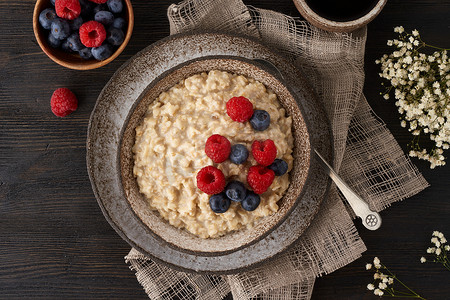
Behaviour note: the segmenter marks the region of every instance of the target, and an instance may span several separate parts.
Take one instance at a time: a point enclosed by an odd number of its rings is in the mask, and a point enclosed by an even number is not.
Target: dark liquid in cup
[[[343,22],[355,20],[365,15],[369,12],[374,8],[378,1],[376,0],[306,0],[307,5],[317,14],[326,19],[334,21]]]

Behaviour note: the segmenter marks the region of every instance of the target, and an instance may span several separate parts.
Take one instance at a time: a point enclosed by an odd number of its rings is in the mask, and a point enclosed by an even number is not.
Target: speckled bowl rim
[[[240,46],[238,55],[251,59],[258,58],[266,59],[275,65],[283,63],[282,73],[289,78],[302,78],[302,74],[291,65],[285,65],[287,61],[252,38],[215,32],[198,32],[194,34],[179,34],[167,37],[149,46],[141,51],[119,68],[102,90],[89,120],[86,157],[88,172],[94,194],[105,217],[110,224],[122,238],[139,251],[158,262],[181,271],[205,274],[231,274],[254,268],[273,258],[290,248],[294,242],[300,238],[300,234],[293,236],[289,243],[281,245],[270,235],[253,245],[227,255],[206,257],[174,252],[166,244],[162,245],[145,235],[145,231],[135,223],[138,222],[132,212],[123,209],[124,199],[120,197],[110,200],[111,193],[117,197],[117,192],[105,190],[105,187],[115,189],[120,181],[120,174],[115,174],[100,181],[96,178],[97,174],[112,168],[118,168],[118,161],[106,162],[108,166],[104,166],[105,161],[94,156],[93,149],[103,143],[114,146],[118,149],[117,140],[116,145],[107,138],[117,138],[118,132],[108,132],[108,136],[92,136],[97,131],[106,127],[115,125],[116,120],[110,120],[111,124],[102,124],[103,119],[97,121],[97,111],[105,106],[103,102],[113,93],[123,88],[131,92],[136,86],[131,83],[127,85],[112,86],[113,82],[121,76],[125,76],[124,71],[135,71],[136,60],[142,60],[149,52],[156,53],[164,47],[170,47],[174,44],[186,47],[182,55],[189,55],[193,58],[214,54],[224,54],[235,55],[235,47]],[[303,88],[297,91],[307,98],[304,103],[298,104],[320,112],[316,115],[320,120],[315,126],[319,130],[315,139],[318,144],[312,146],[320,151],[328,160],[332,162],[332,136],[328,120],[323,108],[319,103],[311,88],[303,80],[300,85]],[[314,202],[311,217],[303,223],[302,232],[307,228],[318,211],[321,202],[328,193],[331,181],[324,173],[319,171],[320,165],[314,164],[316,179],[322,187],[319,194],[309,191],[305,197],[310,197]],[[246,260],[248,253],[254,253],[255,247],[270,249],[272,252],[264,257],[253,258]],[[279,227],[290,228],[297,220],[288,219]],[[118,216],[134,224],[125,224],[125,229],[117,223]],[[209,41],[206,47],[196,45],[200,41]],[[121,211],[114,211],[110,205],[116,205],[115,209]],[[130,228],[138,231],[130,233]],[[224,44],[229,48],[224,50]]]
[[[296,193],[295,200],[291,197],[287,201],[284,196],[276,203],[281,204],[279,211],[283,215],[271,216],[277,220],[270,220],[273,225],[269,228],[264,222],[268,217],[260,218],[253,229],[241,229],[227,234],[229,239],[236,239],[244,233],[249,233],[256,237],[238,246],[219,251],[195,250],[181,247],[179,244],[172,243],[161,236],[149,228],[150,225],[140,216],[142,212],[136,211],[135,206],[131,202],[129,194],[125,191],[130,187],[124,183],[128,178],[125,174],[123,161],[127,159],[124,151],[131,152],[124,144],[125,134],[126,130],[130,131],[130,119],[135,113],[137,107],[146,97],[148,93],[164,79],[174,72],[183,69],[187,69],[192,66],[213,61],[226,61],[234,64],[251,65],[251,68],[258,69],[277,83],[272,85],[280,85],[287,93],[291,97],[295,100],[295,94],[284,83],[278,72],[271,67],[260,62],[236,56],[214,55],[216,56],[205,56],[184,62],[168,70],[160,75],[147,86],[135,102],[130,110],[120,134],[120,149],[118,153],[121,166],[122,186],[128,186],[123,189],[123,193],[131,209],[147,229],[150,234],[154,235],[156,239],[161,239],[168,244],[168,246],[177,250],[191,254],[205,256],[211,256],[222,255],[236,251],[249,246],[257,242],[265,237],[279,226],[289,215],[296,206],[304,193],[303,186],[309,183],[310,177],[310,172],[309,165],[312,158],[310,148],[309,131],[306,132],[307,139],[304,143],[306,147],[307,153],[304,158],[304,164],[308,165],[307,173],[298,178],[301,182],[300,188],[295,192],[294,187],[292,193]],[[208,239],[207,243],[220,244],[211,246],[214,248],[227,247],[226,243],[219,238]],[[303,112],[299,109],[297,115],[301,125],[306,126],[303,116]],[[205,240],[188,233],[193,238],[203,244]],[[199,73],[194,71],[189,76]],[[219,69],[219,70],[231,72],[225,69]],[[294,167],[298,166],[299,162],[296,162]],[[258,227],[260,232],[255,234]],[[290,181],[292,178],[292,171],[290,174]],[[161,219],[161,221],[167,223],[167,221]],[[196,249],[202,249],[198,245]],[[209,70],[203,70],[200,72],[205,72]],[[278,98],[282,96],[277,93]],[[146,197],[141,194],[140,197]]]

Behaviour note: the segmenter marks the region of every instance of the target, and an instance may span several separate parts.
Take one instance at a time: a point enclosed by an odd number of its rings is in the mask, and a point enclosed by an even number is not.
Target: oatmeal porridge
[[[216,165],[205,153],[205,142],[212,134],[219,134],[225,137],[233,144],[243,144],[250,150],[253,141],[270,139],[274,141],[277,149],[277,157],[287,161],[289,171],[293,166],[292,148],[294,143],[291,128],[292,120],[279,103],[275,94],[261,83],[250,78],[222,71],[213,70],[208,73],[196,74],[182,81],[160,95],[149,107],[143,121],[136,129],[136,139],[133,148],[135,165],[133,169],[140,191],[147,199],[151,208],[155,210],[172,225],[186,230],[202,238],[214,238],[245,227],[252,227],[258,219],[274,213],[279,209],[277,204],[290,184],[288,173],[276,177],[268,190],[261,195],[261,204],[253,211],[243,210],[240,204],[232,201],[230,208],[224,213],[214,213],[209,206],[209,196],[198,189],[196,185],[196,176],[199,170],[206,166],[215,166],[223,172],[227,181],[238,180],[246,184],[247,169],[257,164],[251,153],[245,163],[237,165],[228,160]],[[268,129],[256,132],[248,122],[242,123],[233,121],[226,113],[226,102],[234,96],[244,96],[251,101],[255,109],[264,110],[270,114],[271,123]]]

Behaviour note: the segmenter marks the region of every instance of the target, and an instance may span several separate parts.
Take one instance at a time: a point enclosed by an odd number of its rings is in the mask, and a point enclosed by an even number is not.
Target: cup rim
[[[328,31],[339,32],[349,32],[364,26],[373,20],[381,11],[386,4],[387,0],[379,0],[373,8],[366,14],[359,18],[353,20],[347,21],[336,21],[327,19],[319,15],[313,10],[309,6],[306,2],[306,0],[294,0],[295,5],[303,17],[312,24],[317,27]]]

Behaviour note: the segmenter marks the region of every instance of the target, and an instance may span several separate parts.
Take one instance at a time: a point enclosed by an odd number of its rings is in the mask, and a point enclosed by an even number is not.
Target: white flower
[[[374,291],[374,295],[376,295],[381,297],[384,293],[383,291],[379,289],[375,289]]]
[[[383,98],[387,100],[390,98],[389,95],[390,94],[385,94],[384,93]]]
[[[389,277],[388,280],[388,284],[391,285],[394,283],[394,279],[391,277]]]
[[[383,290],[387,288],[387,284],[383,282],[380,282],[378,286],[381,290]]]
[[[404,31],[404,30],[403,26],[398,26],[394,28],[394,32],[401,33],[405,32]]]
[[[435,244],[438,248],[440,245],[440,243],[437,237],[433,237],[432,239],[431,237],[431,243]]]
[[[440,240],[441,244],[445,244],[447,241],[445,237],[442,237]]]
[[[427,253],[431,254],[434,253],[435,253],[436,249],[437,248],[431,247],[427,249]]]
[[[425,263],[426,262],[426,258],[422,256],[420,259],[421,264],[422,263]]]
[[[381,269],[381,263],[378,257],[375,257],[373,261],[375,268],[379,269],[380,267]]]
[[[379,279],[380,279],[380,274],[378,273],[374,273],[374,277],[373,275],[374,280]]]
[[[366,265],[366,270],[370,270],[372,268],[372,264],[368,263]]]
[[[436,255],[440,255],[441,253],[441,248],[437,248],[435,253]]]
[[[373,284],[368,284],[367,287],[368,290],[374,290],[374,288],[375,288]]]
[[[450,245],[447,245],[443,248],[447,251],[450,251]]]
[[[418,36],[419,34],[418,30],[414,29],[412,32],[413,37],[414,36]]]

